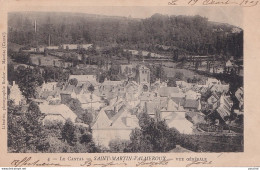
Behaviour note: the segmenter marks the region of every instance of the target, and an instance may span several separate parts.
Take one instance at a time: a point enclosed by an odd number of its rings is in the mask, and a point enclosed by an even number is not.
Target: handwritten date
[[[187,5],[193,6],[198,5],[212,6],[213,5],[235,5],[243,7],[252,7],[258,5],[260,0],[188,0],[187,3]],[[178,5],[179,0],[172,0],[168,2],[168,5],[174,6]]]

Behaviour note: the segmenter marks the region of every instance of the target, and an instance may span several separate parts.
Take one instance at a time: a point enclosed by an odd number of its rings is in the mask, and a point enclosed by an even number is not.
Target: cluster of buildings
[[[50,46],[33,48],[34,47],[27,49],[21,51],[35,53],[41,53],[45,52],[45,50],[53,51],[58,50],[78,50],[82,49],[84,50],[88,50],[92,48],[93,48],[93,44],[61,44],[63,45],[55,46]]]
[[[237,64],[241,61],[237,60],[235,60],[234,57],[232,57],[224,62],[225,61],[218,61],[212,57],[208,56],[193,56],[188,59],[189,62],[187,67],[190,68],[196,69],[197,70],[214,74],[221,74],[219,73],[231,74],[232,72],[238,75],[243,76],[243,64]]]
[[[217,79],[210,78],[203,84],[188,83],[184,81],[176,81],[177,87],[168,87],[166,82],[162,82],[158,79],[155,83],[150,84],[150,69],[144,65],[120,65],[120,74],[126,74],[126,80],[116,81],[105,80],[103,83],[99,83],[95,74],[81,75],[70,75],[68,81],[62,84],[55,82],[47,82],[37,89],[37,98],[33,100],[38,104],[41,111],[45,115],[42,120],[45,125],[48,122],[65,122],[68,118],[77,125],[89,126],[79,121],[76,114],[66,105],[70,99],[77,99],[80,103],[82,108],[90,111],[93,115],[94,119],[90,125],[92,130],[93,139],[97,145],[108,147],[110,141],[120,139],[129,140],[132,129],[139,128],[138,115],[142,113],[146,113],[157,120],[165,120],[168,127],[177,129],[180,133],[187,134],[192,134],[196,133],[196,125],[200,123],[205,123],[205,114],[201,112],[205,106],[210,110],[218,113],[221,119],[225,120],[225,117],[230,115],[233,103],[228,94],[229,89],[229,85],[223,84]],[[10,92],[9,99],[14,101],[15,105],[21,105],[23,97],[19,88],[15,82],[10,86]],[[243,88],[239,88],[236,94],[242,110],[243,104]],[[202,96],[210,91],[210,96],[202,103]],[[77,84],[70,84],[71,80],[76,80]]]
[[[168,56],[161,55],[159,54],[146,51],[141,51],[128,49],[124,49],[124,52],[128,52],[132,55],[134,56],[138,56],[141,55],[143,57],[148,57],[149,56],[155,58],[165,58]]]
[[[47,66],[63,68],[68,68],[73,66],[73,63],[71,62],[67,62],[62,59],[52,56],[35,55],[31,55],[29,60],[29,64],[35,66]]]

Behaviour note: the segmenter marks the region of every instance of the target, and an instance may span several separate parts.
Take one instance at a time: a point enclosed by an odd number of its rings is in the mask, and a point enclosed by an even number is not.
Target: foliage
[[[17,83],[22,93],[27,99],[30,98],[35,98],[35,97],[37,94],[36,88],[39,86],[41,86],[44,80],[41,74],[40,69],[36,68],[30,69],[32,68],[26,68],[23,66],[19,66],[15,72],[16,77],[19,77],[19,79],[17,79]]]
[[[67,141],[68,144],[73,145],[77,142],[75,130],[75,127],[71,120],[66,120],[66,121],[62,129],[61,134],[63,140]]]
[[[108,80],[115,81],[119,81],[120,79],[120,74],[119,76],[120,72],[120,68],[118,64],[112,64],[111,67],[108,72],[107,76]]]
[[[176,80],[173,78],[169,78],[167,84],[168,87],[177,87]]]
[[[60,68],[50,67],[44,67],[44,69],[43,76],[45,81],[47,82],[51,82],[53,81],[58,82],[62,82],[66,81],[69,77],[69,73],[68,71],[64,71],[64,70]]]
[[[95,89],[93,85],[91,83],[89,87],[88,86],[88,91],[91,93],[93,93]]]
[[[92,123],[93,119],[93,115],[89,112],[87,111],[89,110],[85,110],[85,112],[81,117],[82,121],[86,124],[90,125]]]
[[[133,19],[122,17],[105,17],[99,16],[99,20],[88,14],[81,14],[77,15],[73,14],[65,13],[61,15],[51,13],[45,14],[32,12],[30,13],[11,13],[8,19],[9,26],[8,29],[9,36],[8,41],[11,42],[35,46],[36,44],[33,24],[35,19],[39,22],[37,33],[37,43],[43,45],[48,45],[48,35],[51,35],[52,40],[52,44],[57,45],[64,43],[94,43],[104,45],[109,45],[116,44],[128,49],[140,49],[150,51],[154,51],[159,50],[164,52],[166,50],[161,50],[157,48],[158,44],[172,47],[168,50],[172,55],[177,48],[179,53],[183,52],[191,54],[204,55],[209,55],[218,54],[229,55],[239,57],[243,56],[243,31],[236,33],[231,32],[236,27],[226,24],[217,24],[207,20],[207,18],[199,16],[172,16],[157,14],[145,19]],[[176,54],[174,59],[177,60]]]
[[[184,74],[181,72],[176,72],[174,78],[179,81],[185,80],[184,79]]]
[[[153,83],[158,79],[162,80],[160,81],[165,81],[167,78],[166,74],[162,66],[160,65],[148,65],[150,66],[146,66],[150,69],[150,83]]]
[[[12,64],[8,64],[8,82],[12,82],[16,80],[17,79],[16,76],[14,68],[14,65]]]
[[[42,124],[40,120],[43,115],[40,111],[38,105],[32,102],[30,103],[27,111],[25,112],[21,112],[21,108],[18,107],[13,105],[11,101],[9,102],[8,103],[8,149],[12,152],[43,152],[49,149],[49,144],[47,140],[47,136],[44,131],[43,128]]]
[[[77,116],[82,122],[83,120],[83,123],[87,124],[91,124],[93,120],[93,116],[91,112],[88,112],[88,110],[84,110],[81,106],[81,104],[79,100],[77,99],[72,98],[68,100],[66,104]]]
[[[130,139],[131,143],[127,146],[126,151],[129,152],[166,152],[176,147],[176,144],[178,135],[177,131],[174,131],[168,128],[165,122],[166,121],[156,121],[148,115],[144,113],[139,116],[139,124],[141,128],[142,129],[136,129],[132,131]]]
[[[77,86],[78,82],[78,80],[74,78],[69,80],[69,84],[72,85]]]
[[[124,152],[126,147],[130,144],[130,141],[129,140],[125,140],[115,139],[116,140],[111,140],[109,143],[109,147],[111,152],[122,153]]]
[[[30,54],[29,53],[19,52],[11,52],[13,53],[9,54],[13,60],[14,61],[18,63],[27,64],[28,63],[30,58]]]
[[[174,77],[169,78],[167,84],[169,87],[176,87],[177,86],[176,81],[180,81],[184,80],[184,74],[181,72],[176,72]]]
[[[50,134],[48,140],[50,144],[50,149],[49,147],[48,152],[53,153],[93,153],[100,152],[100,149],[96,146],[95,145],[92,139],[92,135],[89,131],[89,128],[88,128],[81,126],[75,126],[74,124],[74,133],[73,137],[72,144],[70,144],[62,138],[60,138],[60,137],[62,133],[62,129],[63,129],[65,125],[63,125],[60,131],[59,127],[56,127],[56,129],[48,129],[48,133]]]
[[[98,75],[98,81],[99,83],[103,83],[104,82],[106,77],[107,77],[106,73],[102,73]]]

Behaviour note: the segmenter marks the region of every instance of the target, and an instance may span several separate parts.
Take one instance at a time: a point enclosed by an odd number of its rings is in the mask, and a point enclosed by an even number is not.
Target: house
[[[232,71],[235,73],[239,72],[239,67],[234,63],[230,60],[228,60],[225,64],[225,69],[226,73],[230,74]]]
[[[31,65],[44,66],[50,66],[59,67],[63,67],[63,61],[61,59],[51,56],[35,55],[31,55],[29,61]]]
[[[211,86],[210,89],[211,92],[223,93],[227,93],[229,90],[229,84],[215,84]]]
[[[51,50],[59,50],[61,48],[58,46],[47,46],[46,49]]]
[[[211,87],[211,86],[216,84],[220,84],[222,83],[218,80],[214,78],[208,78],[206,81],[206,85],[207,87]]]
[[[23,96],[21,91],[20,90],[19,86],[15,83],[15,82],[14,80],[13,83],[10,87],[9,101],[10,100],[12,100],[13,101],[15,105],[21,105],[25,99],[24,100],[24,96]]]
[[[176,113],[178,117],[180,117],[184,119],[185,119],[185,112],[186,112],[182,106],[181,106],[179,102],[178,104],[173,101],[172,99],[168,99],[166,105],[162,107],[161,111],[160,109],[161,113],[161,116],[160,116],[162,120],[165,119],[165,120],[168,119],[167,117],[174,113]]]
[[[120,81],[109,81],[105,80],[102,84],[100,84],[98,88],[99,94],[99,95],[104,97],[106,98],[110,98],[110,99],[115,97],[121,94],[125,91],[124,86],[124,82]]]
[[[159,89],[159,93],[160,97],[167,97],[173,95],[173,96],[175,95],[171,93],[181,93],[181,92],[180,88],[176,87],[162,87]]]
[[[238,88],[238,89],[235,93],[235,95],[237,99],[239,102],[239,107],[242,111],[243,110],[244,100],[244,92],[243,87],[242,87]]]
[[[138,123],[138,119],[136,115],[132,115],[125,105],[122,105],[119,110],[115,111],[111,111],[110,107],[106,107],[101,109],[98,115],[91,128],[92,130],[93,139],[96,145],[101,146],[108,148],[109,146],[109,142],[113,140],[130,140],[130,135],[133,129],[138,128],[140,128]]]
[[[217,64],[219,65],[215,64],[211,66],[209,70],[210,73],[224,73],[224,66],[221,64]]]
[[[140,89],[140,86],[134,81],[128,81],[126,85],[125,86],[125,91],[126,95],[125,98],[126,96],[125,100],[129,102],[133,102],[138,100],[139,93]]]
[[[38,52],[44,52],[45,51],[45,47],[39,47],[35,50]]]
[[[163,82],[159,79],[161,78],[157,79],[154,83],[151,84],[151,90],[157,93],[158,93],[158,90],[162,87],[167,87],[167,82]]]
[[[21,50],[24,52],[37,52],[37,48],[28,48],[30,49]]]
[[[178,104],[171,99],[168,99],[166,105],[160,111],[160,119],[165,121],[169,128],[174,128],[180,132],[180,133],[187,134],[192,134],[193,132],[193,124],[186,119],[185,116],[186,111],[184,109],[178,102]]]
[[[210,111],[211,110],[215,110],[218,106],[218,102],[220,98],[220,96],[215,92],[213,92],[211,96],[207,99],[207,103],[208,103]]]
[[[184,108],[189,111],[200,111],[201,109],[201,104],[199,98],[198,100],[190,99],[186,99],[185,101]]]
[[[233,105],[233,101],[231,100],[230,96],[225,96],[227,95],[222,94],[219,101],[219,105],[217,109],[216,110],[217,112],[224,121],[226,116],[227,117],[231,115],[231,109]]]
[[[182,89],[185,88],[190,88],[191,86],[191,84],[184,81],[176,81],[177,88],[178,87]]]
[[[41,90],[44,91],[54,91],[56,88],[58,83],[56,82],[44,82],[41,87]]]
[[[149,116],[153,118],[158,118],[156,117],[160,115],[157,115],[161,109],[161,103],[159,102],[153,101],[149,101],[151,102],[146,102],[145,107],[145,111]]]
[[[205,115],[201,112],[186,112],[186,113],[185,117],[189,120],[194,124],[196,125],[197,124],[202,123],[206,123],[205,119]]]
[[[43,103],[39,105],[40,112],[44,114],[44,117],[42,119],[43,125],[48,122],[60,122],[64,124],[66,121],[66,120],[70,119],[73,123],[75,123],[77,116],[69,107],[63,104],[57,105],[51,105]]]
[[[81,85],[88,82],[93,83],[92,85],[96,86],[95,85],[97,84],[96,75],[94,74],[89,74],[87,75],[70,75],[68,80],[75,79],[78,81],[78,85]]]
[[[48,101],[53,100],[57,100],[57,102],[61,100],[60,97],[61,88],[59,87],[57,87],[57,82],[44,82],[41,87],[38,87],[37,90],[38,97],[36,98],[40,99],[44,99]]]
[[[77,50],[78,49],[78,45],[76,44],[62,44],[62,49],[67,50]]]
[[[155,93],[151,92],[144,92],[140,93],[140,94],[138,98],[140,102],[141,107],[145,108],[146,103],[153,101],[156,97],[157,98],[155,95]]]
[[[90,109],[99,110],[104,104],[104,103],[99,96],[98,96],[94,94],[90,94],[92,93],[89,92],[85,93],[77,95],[76,96],[75,98],[79,100],[81,104],[81,107],[84,109]]]
[[[185,94],[185,98],[187,99],[191,99],[196,100],[201,98],[201,94],[196,92],[192,90],[188,90]]]
[[[87,49],[93,48],[93,44],[81,44],[80,43],[79,48],[82,49],[89,50]]]

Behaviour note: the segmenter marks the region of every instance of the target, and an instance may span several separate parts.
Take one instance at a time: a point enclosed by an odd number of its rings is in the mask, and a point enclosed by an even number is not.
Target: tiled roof
[[[179,93],[180,91],[181,90],[177,87],[161,87],[159,90],[160,97],[161,95],[163,97],[168,96],[172,93]]]
[[[44,104],[40,104],[39,107],[41,112],[45,114],[45,115],[52,114],[58,114],[65,118],[66,119],[71,119],[71,121],[75,122],[75,121],[77,117],[77,115],[67,106],[63,104],[59,105],[52,105]]]
[[[175,103],[179,104],[179,102],[181,106],[184,106],[185,102],[185,98],[181,97],[173,97],[171,98]]]
[[[194,109],[198,108],[199,104],[199,101],[198,100],[188,99],[185,101],[185,103],[184,107],[187,108],[196,108]]]

